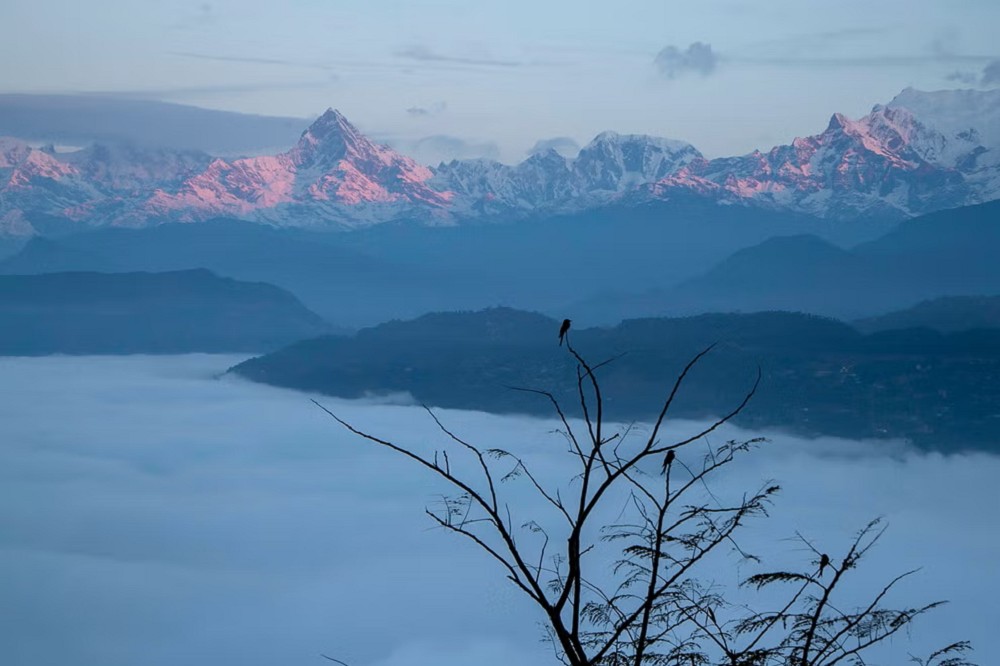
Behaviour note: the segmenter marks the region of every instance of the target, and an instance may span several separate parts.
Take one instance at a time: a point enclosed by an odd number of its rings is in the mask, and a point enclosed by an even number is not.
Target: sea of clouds
[[[252,666],[326,663],[321,652],[358,666],[542,665],[554,663],[551,649],[541,642],[537,614],[474,547],[435,528],[423,513],[447,489],[400,457],[351,435],[309,401],[310,396],[219,376],[237,357],[236,356],[0,358],[0,640],[4,663],[32,666]],[[755,549],[806,562],[813,556],[791,538],[797,530],[834,554],[871,518],[883,515],[890,528],[856,576],[861,590],[909,569],[922,568],[891,599],[900,606],[947,598],[951,603],[915,624],[910,636],[896,638],[882,663],[895,665],[950,641],[970,639],[983,666],[1000,662],[995,632],[1000,604],[1000,505],[996,488],[1000,458],[984,454],[945,456],[912,451],[903,444],[801,439],[770,432],[770,442],[726,471],[719,481],[719,493],[755,488],[770,478],[784,486],[770,519],[747,534]],[[545,478],[561,477],[568,459],[553,421],[442,410],[437,414],[453,432],[485,446],[505,446],[525,456]],[[424,450],[443,439],[434,423],[420,407],[320,399],[323,404],[361,428]],[[752,571],[734,559],[711,574],[720,585],[733,585]],[[517,513],[525,486],[505,486]],[[671,423],[665,438],[692,430],[696,423]],[[757,434],[729,429],[710,443]]]

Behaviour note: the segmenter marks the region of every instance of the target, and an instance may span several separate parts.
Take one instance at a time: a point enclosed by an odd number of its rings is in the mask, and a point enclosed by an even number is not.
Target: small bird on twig
[[[822,576],[826,567],[830,565],[830,560],[828,555],[824,553],[821,555],[819,569],[819,576]]]
[[[675,451],[671,448],[666,454],[662,467],[662,473],[666,473],[668,468],[671,465],[675,458]]]
[[[571,326],[571,319],[564,319],[559,332],[559,345],[562,346],[564,338]]]

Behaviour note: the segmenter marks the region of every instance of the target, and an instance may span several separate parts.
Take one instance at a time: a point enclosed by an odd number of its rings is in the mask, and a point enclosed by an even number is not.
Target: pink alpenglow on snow
[[[958,95],[908,91],[856,121],[835,113],[823,132],[760,152],[709,160],[687,142],[602,131],[572,159],[553,152],[538,153],[513,166],[487,159],[455,160],[432,169],[367,138],[340,113],[331,109],[318,118],[289,150],[276,155],[222,160],[203,154],[145,147],[97,144],[69,154],[35,148],[21,141],[0,138],[0,216],[3,233],[32,233],[32,216],[64,218],[88,226],[117,225],[144,226],[171,221],[196,222],[222,216],[280,225],[352,229],[400,219],[433,226],[475,219],[515,219],[550,214],[562,215],[608,205],[632,205],[694,197],[726,205],[737,204],[839,219],[874,217],[900,218],[1000,198],[1000,128],[995,110],[1000,107],[1000,91],[966,91]]]
[[[945,152],[946,137],[922,125],[907,109],[878,106],[865,118],[855,121],[835,113],[823,134],[795,139],[790,145],[776,146],[766,153],[756,151],[741,157],[710,160],[696,159],[677,172],[646,188],[646,195],[652,198],[669,199],[674,191],[684,191],[731,202],[753,203],[823,215],[833,205],[848,212],[865,207],[884,213],[909,214],[922,209],[934,197],[964,197],[962,177],[950,164],[943,164],[937,157]]]
[[[231,163],[215,159],[203,173],[186,180],[177,193],[172,194],[159,190],[150,199],[147,204],[148,210],[158,213],[177,212],[188,218],[226,214],[241,216],[262,208],[267,208],[291,201],[294,187],[294,174],[287,160],[279,156],[265,156],[237,160]]]
[[[370,141],[356,130],[340,113],[330,109],[309,127],[292,149],[280,155],[241,159],[230,163],[217,159],[202,173],[189,179],[174,194],[159,190],[147,203],[150,211],[161,214],[173,212],[189,218],[205,218],[222,214],[244,216],[289,204],[307,204],[311,202],[326,202],[350,207],[368,203],[405,203],[444,207],[452,197],[451,192],[434,190],[425,183],[434,175],[431,170],[388,148]]]
[[[7,141],[4,145],[0,145],[0,149],[5,149],[0,154],[0,168],[6,167],[13,169],[7,179],[7,186],[13,188],[29,188],[39,179],[56,181],[79,173],[73,166],[64,162],[44,151],[32,149],[25,144],[18,145],[14,142]]]

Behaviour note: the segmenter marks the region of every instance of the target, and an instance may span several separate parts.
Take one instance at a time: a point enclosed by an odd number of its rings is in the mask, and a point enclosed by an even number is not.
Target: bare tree
[[[732,499],[718,495],[709,483],[718,472],[766,441],[758,438],[706,447],[706,437],[741,413],[759,388],[760,369],[738,406],[689,436],[661,442],[661,429],[686,378],[712,347],[696,355],[678,375],[648,429],[609,425],[597,372],[607,362],[592,366],[568,341],[565,346],[576,363],[575,393],[581,419],[571,419],[552,391],[512,386],[550,402],[577,473],[569,481],[553,485],[536,475],[519,455],[509,449],[483,449],[452,432],[426,407],[447,443],[429,456],[355,427],[318,403],[325,412],[354,434],[405,457],[449,483],[455,492],[426,513],[439,527],[468,539],[497,563],[509,581],[526,595],[543,614],[545,631],[558,659],[569,666],[809,666],[862,665],[866,650],[907,628],[916,618],[942,604],[938,601],[914,608],[890,609],[883,606],[890,591],[913,572],[904,572],[873,593],[865,603],[844,608],[839,597],[843,583],[885,531],[877,520],[865,526],[842,555],[828,556],[804,536],[797,537],[814,556],[805,569],[756,573],[743,581],[744,592],[769,591],[769,602],[737,603],[716,586],[709,572],[724,558],[734,556],[759,568],[764,563],[739,545],[740,529],[751,519],[764,516],[779,487],[772,482]],[[517,522],[502,486],[516,480],[529,485],[545,509]],[[957,642],[918,662],[922,666],[970,666],[963,656],[969,645]],[[770,610],[759,610],[763,603],[775,604]],[[618,518],[608,519],[612,506]]]

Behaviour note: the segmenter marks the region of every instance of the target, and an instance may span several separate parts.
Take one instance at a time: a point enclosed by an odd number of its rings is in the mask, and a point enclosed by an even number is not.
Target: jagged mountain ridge
[[[604,203],[640,185],[660,180],[695,160],[704,158],[694,146],[684,142],[642,135],[623,135],[608,131],[600,134],[581,150],[576,158],[568,159],[552,149],[536,153],[518,165],[510,166],[491,160],[455,160],[437,167],[434,183],[455,193],[460,214],[542,210],[555,208],[566,211]]]
[[[823,134],[793,140],[791,145],[774,147],[767,154],[756,151],[742,157],[695,161],[661,181],[644,186],[641,191],[649,198],[667,199],[677,190],[687,189],[728,202],[748,200],[770,207],[795,210],[823,217],[867,217],[881,215],[902,217],[995,198],[999,192],[981,193],[967,180],[960,166],[963,158],[973,156],[981,146],[961,137],[950,139],[923,124],[906,108],[877,106],[867,117],[854,121],[835,113]]]
[[[283,226],[358,228],[395,220],[434,224],[571,212],[612,203],[629,205],[694,196],[727,205],[747,205],[834,219],[904,217],[1000,198],[1000,132],[992,115],[1000,105],[1000,91],[955,91],[950,95],[907,90],[857,121],[835,113],[824,132],[761,152],[709,160],[688,143],[639,135],[600,134],[571,160],[549,149],[512,166],[484,159],[455,161],[429,168],[365,137],[343,115],[331,109],[310,126],[291,149],[279,154],[228,160],[199,153],[96,145],[74,153],[61,153],[8,139],[0,140],[0,235],[32,235],[41,219],[86,226],[145,226],[166,221],[194,222],[224,216]]]
[[[340,214],[341,220],[349,225],[383,219],[377,206],[386,204],[432,208],[445,207],[451,198],[451,193],[429,187],[426,182],[434,175],[431,170],[400,154],[365,137],[338,112],[330,109],[308,128],[293,149],[275,156],[250,157],[229,162],[220,159],[213,161],[205,171],[184,182],[177,192],[158,190],[144,207],[156,217],[194,221],[209,216],[229,216],[239,218],[258,215],[265,220],[280,223],[283,215],[302,213],[322,217]],[[363,211],[370,215],[351,215],[352,209]],[[389,218],[396,211],[386,207]],[[304,206],[311,206],[313,210],[299,211]]]

